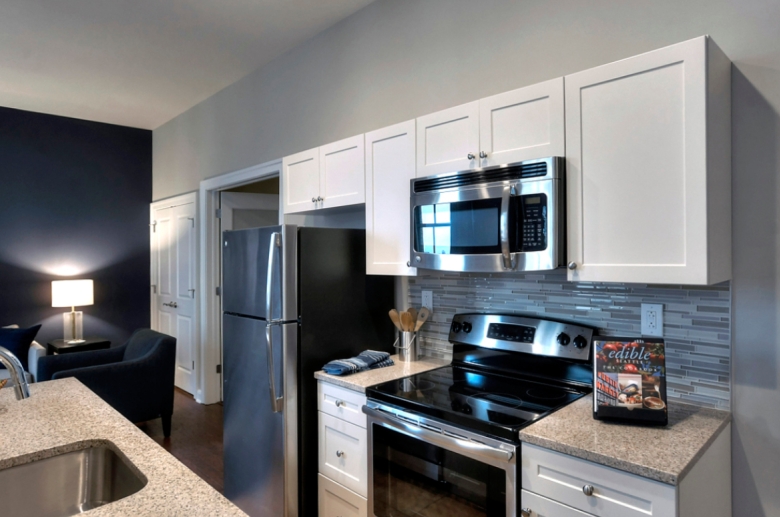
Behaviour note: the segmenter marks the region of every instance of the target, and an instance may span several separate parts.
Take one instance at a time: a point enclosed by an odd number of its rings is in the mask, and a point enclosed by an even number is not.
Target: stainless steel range
[[[459,314],[453,317],[449,337],[453,345],[453,360],[449,366],[378,385],[367,390],[368,401],[363,410],[368,417],[369,455],[369,514],[378,517],[417,515],[430,505],[446,505],[448,517],[518,515],[520,491],[518,471],[520,447],[518,430],[591,392],[592,372],[589,361],[593,330],[582,326],[540,319],[494,314]]]

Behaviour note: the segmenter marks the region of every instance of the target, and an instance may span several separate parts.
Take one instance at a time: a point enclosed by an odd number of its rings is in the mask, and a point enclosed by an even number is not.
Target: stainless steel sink
[[[19,517],[57,517],[72,516],[121,499],[140,491],[146,484],[146,479],[108,445],[89,447],[5,469],[0,471],[0,515]]]

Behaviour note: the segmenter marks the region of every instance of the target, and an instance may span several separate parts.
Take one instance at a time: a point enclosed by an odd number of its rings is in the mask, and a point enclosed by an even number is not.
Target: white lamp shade
[[[94,301],[93,290],[93,280],[63,280],[59,281],[52,281],[52,307],[69,307],[93,305]]]

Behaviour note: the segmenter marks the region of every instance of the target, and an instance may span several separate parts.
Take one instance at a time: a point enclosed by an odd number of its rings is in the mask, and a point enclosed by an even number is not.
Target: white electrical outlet
[[[433,311],[433,300],[432,291],[422,291],[422,307],[426,307],[430,310],[428,311]]]
[[[663,304],[641,304],[641,331],[642,335],[662,337],[663,335]]]

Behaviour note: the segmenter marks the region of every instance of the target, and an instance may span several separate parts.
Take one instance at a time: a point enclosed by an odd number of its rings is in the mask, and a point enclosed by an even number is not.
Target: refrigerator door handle
[[[272,409],[274,413],[281,412],[283,405],[283,396],[278,398],[276,392],[275,371],[275,365],[273,349],[273,336],[272,327],[279,324],[280,320],[273,320],[272,309],[272,298],[276,258],[277,254],[275,249],[281,246],[281,233],[273,232],[270,237],[268,268],[266,276],[267,281],[266,292],[266,330],[268,375]]]

